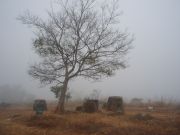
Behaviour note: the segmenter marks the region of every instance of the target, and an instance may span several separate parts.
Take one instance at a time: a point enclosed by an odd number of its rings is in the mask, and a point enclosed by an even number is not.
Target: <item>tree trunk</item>
[[[57,107],[55,111],[57,113],[64,113],[64,107],[66,92],[67,92],[68,80],[65,80],[63,84],[63,88],[61,92],[60,91],[61,95],[60,93],[58,104]]]

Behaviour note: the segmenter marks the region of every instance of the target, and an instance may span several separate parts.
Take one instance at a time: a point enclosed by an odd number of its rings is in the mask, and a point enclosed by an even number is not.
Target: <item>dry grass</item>
[[[140,115],[136,114],[146,114],[147,112],[141,108],[125,108],[125,115],[113,115],[107,112],[102,113],[102,112],[90,114],[77,112],[70,112],[64,115],[60,115],[54,114],[51,109],[43,115],[39,117],[35,116],[30,107],[11,107],[0,111],[0,135],[180,135],[180,114],[173,111],[167,110],[166,109],[148,113],[145,118],[141,116],[142,118],[138,119]]]

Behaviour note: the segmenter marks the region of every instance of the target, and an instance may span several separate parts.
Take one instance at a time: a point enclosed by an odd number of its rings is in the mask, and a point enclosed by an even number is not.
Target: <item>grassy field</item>
[[[26,106],[13,106],[6,108],[0,108],[0,135],[180,135],[180,113],[177,111],[169,107],[158,107],[153,112],[149,112],[143,107],[131,107],[125,106],[125,115],[119,115],[108,112],[101,110],[99,112],[90,114],[81,112],[69,111],[65,114],[61,115],[55,114],[53,112],[54,106],[52,105],[48,106],[48,110],[43,116],[39,117],[35,116],[35,114],[32,110],[32,105]],[[74,109],[75,105],[70,103],[67,107],[70,111]]]

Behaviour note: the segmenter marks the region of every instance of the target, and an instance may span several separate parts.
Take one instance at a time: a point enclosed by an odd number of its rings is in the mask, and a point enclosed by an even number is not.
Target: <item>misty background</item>
[[[101,91],[100,96],[104,97],[112,95],[118,95],[127,98],[131,98],[136,97],[148,99],[159,99],[162,97],[166,99],[180,101],[180,21],[180,0],[119,0],[119,7],[123,14],[121,17],[121,25],[119,26],[122,30],[126,30],[134,35],[135,39],[133,43],[133,48],[127,56],[127,60],[129,67],[123,70],[117,71],[115,76],[108,78],[104,78],[98,82],[89,81],[81,78],[78,78],[70,83],[69,89],[72,93],[73,98],[77,99],[87,97],[95,89]],[[46,19],[46,11],[50,9],[53,4],[53,0],[0,0],[0,102],[8,92],[12,94],[5,96],[11,99],[18,98],[22,101],[29,98],[42,98],[50,100],[55,99],[53,93],[50,91],[49,86],[43,87],[38,80],[35,80],[29,76],[27,72],[30,65],[39,60],[32,47],[32,38],[34,37],[33,30],[20,22],[16,18],[27,10],[36,15]],[[17,96],[21,94],[22,100]]]

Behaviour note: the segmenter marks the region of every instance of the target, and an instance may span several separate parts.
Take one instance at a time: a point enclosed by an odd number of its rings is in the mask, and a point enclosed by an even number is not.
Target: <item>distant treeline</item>
[[[12,86],[7,85],[4,85],[0,86],[0,103],[18,103],[29,102],[35,99],[35,96],[31,94],[26,91],[25,90],[22,86],[18,85]]]

